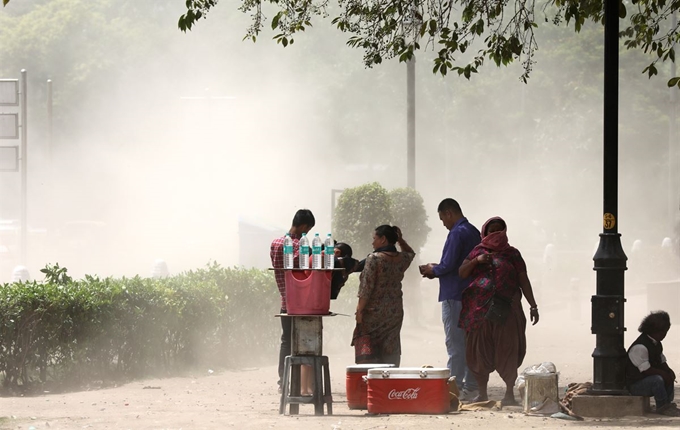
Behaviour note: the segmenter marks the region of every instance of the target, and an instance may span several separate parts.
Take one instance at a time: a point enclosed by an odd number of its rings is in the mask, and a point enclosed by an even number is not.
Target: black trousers
[[[291,355],[292,345],[292,317],[280,317],[281,321],[282,331],[279,359],[278,372],[279,378],[279,384],[280,386],[283,377],[285,357]],[[287,313],[282,308],[281,313]]]

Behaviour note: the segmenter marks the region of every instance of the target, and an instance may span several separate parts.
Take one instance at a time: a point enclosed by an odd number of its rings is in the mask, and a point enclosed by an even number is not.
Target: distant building
[[[271,267],[271,262],[269,254],[271,242],[276,238],[285,234],[286,229],[268,226],[253,220],[249,220],[239,217],[238,225],[239,243],[239,264],[247,268],[254,267],[254,268],[265,269]]]

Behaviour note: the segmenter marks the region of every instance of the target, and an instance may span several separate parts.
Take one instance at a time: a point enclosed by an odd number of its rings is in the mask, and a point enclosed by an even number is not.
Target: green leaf
[[[653,76],[658,74],[658,72],[654,64],[651,64],[645,68],[642,73],[644,74],[645,72],[647,73],[649,78],[650,78]]]
[[[680,77],[674,77],[669,80],[667,84],[668,87],[672,87],[677,86],[680,82]]]
[[[271,26],[272,29],[276,29],[278,26],[281,17],[283,13],[284,12],[279,12],[273,17],[272,21]]]

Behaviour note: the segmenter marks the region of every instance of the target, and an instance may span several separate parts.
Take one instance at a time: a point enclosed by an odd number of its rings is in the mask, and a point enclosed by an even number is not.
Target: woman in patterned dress
[[[372,244],[374,252],[368,255],[360,279],[356,317],[356,324],[352,344],[355,348],[355,360],[357,364],[366,363],[388,363],[399,367],[401,354],[400,333],[403,320],[402,281],[405,272],[416,254],[403,238],[400,228],[382,224],[374,230]],[[401,252],[397,251],[395,244],[399,244]]]
[[[459,321],[459,326],[467,331],[466,340],[466,355],[467,365],[479,384],[479,395],[474,401],[488,401],[487,387],[490,373],[496,369],[506,385],[506,392],[501,404],[507,406],[517,404],[513,392],[513,386],[517,377],[517,370],[526,355],[526,319],[521,303],[523,294],[530,305],[530,319],[535,325],[539,319],[538,310],[526,269],[526,265],[519,251],[508,243],[506,222],[497,216],[488,220],[481,230],[482,242],[471,251],[458,270],[462,279],[471,276],[471,283],[463,292],[461,315]],[[506,298],[511,299],[510,312],[504,323],[493,322],[485,318],[494,292]]]

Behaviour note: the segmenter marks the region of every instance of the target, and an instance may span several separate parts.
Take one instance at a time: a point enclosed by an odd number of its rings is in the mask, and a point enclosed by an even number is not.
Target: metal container
[[[543,405],[548,398],[559,405],[558,382],[558,373],[538,373],[536,374],[529,374],[525,375],[525,393],[523,401],[524,412],[528,413],[533,408]]]

